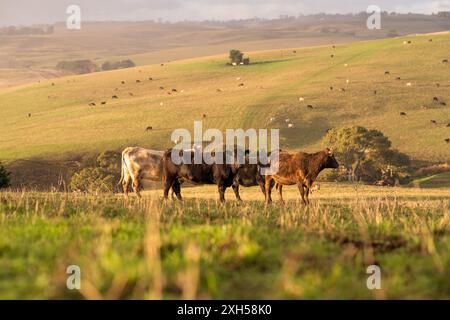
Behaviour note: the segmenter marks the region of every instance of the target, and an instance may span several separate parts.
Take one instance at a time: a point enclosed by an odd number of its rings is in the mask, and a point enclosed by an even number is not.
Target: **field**
[[[333,21],[310,21],[308,25],[286,24],[281,28],[276,22],[262,22],[252,26],[178,24],[174,25],[139,23],[88,23],[81,33],[66,34],[60,25],[53,36],[8,38],[2,45],[2,55],[15,57],[16,66],[0,65],[0,160],[12,173],[12,189],[0,192],[0,299],[160,299],[290,299],[450,299],[450,173],[441,171],[414,177],[408,186],[389,188],[342,183],[321,183],[321,190],[311,196],[311,206],[301,205],[296,188],[285,188],[286,205],[276,202],[265,207],[259,188],[241,188],[243,203],[237,203],[229,189],[226,204],[218,204],[216,186],[183,187],[184,202],[162,201],[162,190],[146,190],[142,200],[132,197],[128,202],[119,194],[84,194],[73,192],[41,192],[66,189],[70,174],[79,169],[85,158],[107,150],[119,151],[131,145],[161,150],[172,146],[171,133],[178,128],[193,130],[194,120],[202,121],[204,131],[209,128],[280,129],[282,150],[316,151],[325,147],[321,142],[328,129],[351,124],[380,130],[392,141],[393,147],[411,156],[414,166],[444,163],[450,160],[450,98],[450,64],[442,62],[449,58],[450,32],[385,38],[386,34],[349,33],[361,16],[335,34],[319,31]],[[108,59],[131,58],[139,64],[136,68],[65,77],[52,69],[58,60],[67,58],[67,47],[80,43],[72,58],[87,58],[99,63]],[[434,31],[448,26],[413,16],[395,28],[403,36],[412,24],[420,30]],[[81,291],[66,289],[66,268],[72,264],[81,267]],[[381,290],[368,290],[366,267],[376,264],[381,267]],[[244,50],[252,63],[248,66],[229,66],[227,52],[232,48]],[[61,189],[50,189],[63,181]],[[296,34],[304,26],[305,34]],[[127,41],[136,41],[135,49]]]
[[[100,64],[106,60],[116,60],[130,58],[139,65],[143,65],[220,54],[237,47],[245,51],[250,51],[296,47],[307,47],[317,45],[347,43],[363,40],[391,37],[395,34],[401,35],[444,31],[450,29],[450,20],[436,16],[416,15],[391,15],[383,17],[383,30],[370,30],[366,28],[367,15],[327,16],[302,16],[296,19],[250,20],[223,22],[215,21],[167,23],[158,23],[149,21],[137,22],[95,22],[83,21],[81,30],[67,30],[65,23],[55,23],[53,34],[29,36],[18,35],[0,36],[0,88],[12,87],[19,84],[31,83],[61,76],[55,69],[56,63],[63,60],[88,59]]]
[[[317,150],[327,129],[347,124],[356,124],[380,130],[391,139],[394,147],[420,161],[445,162],[450,158],[449,144],[444,141],[450,134],[447,125],[450,121],[449,92],[450,66],[441,62],[449,56],[450,36],[446,33],[437,35],[425,35],[354,43],[346,45],[328,46],[249,53],[253,65],[234,68],[226,65],[226,55],[174,62],[163,65],[150,65],[130,69],[61,78],[0,93],[0,115],[2,119],[0,152],[5,163],[21,159],[50,161],[75,160],[84,154],[117,149],[132,145],[160,149],[172,146],[170,139],[171,132],[177,128],[193,129],[194,120],[203,120],[203,128],[281,128],[281,148],[289,149]],[[296,127],[288,129],[285,120],[289,119]],[[13,171],[19,173],[28,169],[20,166]],[[154,129],[148,133],[145,129],[150,125]],[[269,123],[270,117],[276,117],[276,122]],[[440,102],[433,102],[433,97],[437,97]],[[308,103],[313,106],[312,110],[307,108]],[[119,99],[110,99],[116,94]],[[92,102],[97,104],[93,107],[88,104]],[[306,100],[299,103],[299,97]]]
[[[53,193],[0,193],[0,298],[103,299],[170,298],[201,299],[220,298],[284,299],[288,298],[367,299],[450,299],[450,217],[448,192],[440,189],[409,189],[325,184],[320,192],[313,195],[311,207],[303,207],[296,199],[297,195],[293,187],[286,190],[287,204],[264,207],[261,194],[255,188],[243,190],[244,204],[230,201],[223,205],[216,203],[214,187],[185,189],[185,202],[162,201],[159,192],[149,192],[140,202],[133,198],[127,204],[121,197],[104,195],[95,196]],[[66,289],[66,267],[77,264],[81,270],[81,291]],[[366,268],[374,263],[381,267],[381,290],[368,290]]]

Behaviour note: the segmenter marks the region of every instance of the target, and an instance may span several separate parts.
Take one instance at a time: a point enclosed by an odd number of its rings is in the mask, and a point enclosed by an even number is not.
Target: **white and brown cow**
[[[148,180],[158,182],[162,181],[163,177],[163,161],[164,151],[151,150],[139,147],[128,147],[122,151],[122,161],[121,178],[119,184],[122,184],[124,194],[128,198],[128,189],[131,182],[134,191],[138,197],[141,197],[140,190],[142,180]],[[178,180],[173,186],[173,190],[176,191],[180,188]]]

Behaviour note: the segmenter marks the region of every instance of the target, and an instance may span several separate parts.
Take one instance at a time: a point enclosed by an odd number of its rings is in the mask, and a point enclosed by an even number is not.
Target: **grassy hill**
[[[133,144],[154,148],[165,148],[171,146],[170,137],[172,131],[177,128],[193,129],[193,120],[203,120],[203,128],[253,128],[272,127],[281,129],[283,148],[313,150],[319,148],[326,129],[351,123],[381,130],[393,141],[393,146],[419,160],[442,161],[450,159],[450,145],[443,140],[450,137],[450,105],[445,106],[433,102],[433,97],[450,104],[450,64],[443,64],[441,60],[449,58],[450,34],[435,34],[355,43],[347,45],[328,46],[249,53],[253,65],[240,67],[226,66],[227,55],[138,67],[130,69],[61,78],[0,92],[0,116],[2,123],[0,130],[0,160],[6,161],[35,158],[50,160],[70,159],[87,152],[98,152],[108,149],[119,149]],[[295,128],[287,129],[286,118],[295,124]],[[268,125],[269,117],[277,117],[277,122]],[[146,126],[153,126],[153,131],[145,132]],[[305,102],[299,102],[299,97],[304,97]],[[405,112],[407,116],[400,116],[400,112]],[[97,106],[88,106],[93,101]],[[314,109],[306,108],[309,103]],[[384,75],[387,69],[391,75]]]
[[[129,57],[138,65],[142,65],[220,54],[234,47],[247,51],[252,51],[293,47],[308,47],[317,45],[347,43],[357,41],[378,39],[400,35],[436,32],[450,30],[450,20],[436,15],[406,14],[382,15],[383,28],[379,30],[367,30],[366,25],[367,14],[351,15],[313,15],[270,20],[252,19],[248,20],[159,23],[150,21],[134,22],[95,22],[83,21],[82,28],[76,31],[66,29],[65,23],[54,24],[54,33],[50,34],[29,36],[23,35],[5,35],[0,31],[0,88],[4,88],[61,76],[55,69],[57,62],[65,60],[88,59],[100,64],[106,60],[121,60]]]

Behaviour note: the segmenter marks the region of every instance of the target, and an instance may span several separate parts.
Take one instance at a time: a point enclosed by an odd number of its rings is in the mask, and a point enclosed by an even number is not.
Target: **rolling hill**
[[[55,23],[52,34],[38,35],[9,34],[0,30],[0,89],[62,76],[55,68],[57,62],[65,60],[88,59],[100,64],[106,60],[119,60],[131,58],[137,65],[142,65],[220,54],[236,46],[245,52],[272,49],[280,49],[290,47],[306,47],[318,45],[350,43],[355,41],[368,40],[411,34],[436,32],[450,30],[450,19],[436,15],[408,14],[382,14],[382,30],[368,30],[366,26],[367,13],[353,15],[330,15],[322,14],[266,20],[257,18],[247,20],[191,22],[187,21],[174,23],[145,21],[139,22],[122,22],[108,21],[102,22],[84,21],[80,30],[68,30],[65,23]]]
[[[85,153],[94,153],[109,149],[118,150],[126,146],[135,145],[161,149],[171,146],[170,135],[175,128],[193,129],[193,120],[203,120],[203,128],[281,128],[282,148],[312,150],[321,147],[321,140],[328,128],[349,124],[356,124],[381,130],[390,138],[396,148],[416,159],[437,162],[450,160],[450,145],[443,140],[450,136],[450,64],[441,62],[450,56],[450,34],[444,33],[367,41],[342,45],[250,52],[251,65],[236,67],[226,65],[227,55],[213,56],[92,74],[66,77],[6,90],[0,93],[0,161],[10,162],[20,159],[32,159],[57,161],[76,158]],[[289,129],[285,121],[288,117],[295,127]],[[271,116],[278,120],[269,124]],[[433,97],[437,97],[439,102],[433,102]],[[145,131],[151,125],[153,130]]]

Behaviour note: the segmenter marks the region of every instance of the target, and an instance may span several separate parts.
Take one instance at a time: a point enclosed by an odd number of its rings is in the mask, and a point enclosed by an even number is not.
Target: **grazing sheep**
[[[444,59],[443,61],[442,59],[442,63],[448,63],[448,59]]]
[[[431,42],[434,40],[432,39],[427,40],[430,42]]]
[[[117,95],[113,95],[112,98],[113,99],[118,99],[118,96]]]
[[[101,104],[101,105],[105,105],[106,103],[106,101],[102,101]]]
[[[55,86],[55,83],[50,84],[53,86]]]
[[[315,108],[311,105],[307,105],[307,108],[309,109],[313,109]]]
[[[349,79],[346,79],[346,84],[348,85],[350,81]]]
[[[140,80],[136,80],[136,83],[141,83],[141,81]]]
[[[444,101],[440,102],[440,105],[445,106],[446,106],[446,102],[442,102]]]
[[[121,81],[121,84],[125,84],[125,81]]]
[[[406,86],[410,87],[413,85],[411,84],[413,83],[409,82],[405,84],[407,85]]]
[[[346,91],[345,88],[340,88],[341,93],[342,92],[345,92]]]
[[[411,41],[406,42],[409,44],[410,44],[413,42]]]
[[[148,80],[152,81],[154,79],[151,77],[149,77]]]
[[[437,121],[435,120],[430,120],[431,123],[437,125]]]
[[[165,104],[162,102],[160,102],[160,106],[163,106]]]
[[[133,96],[135,95],[131,92],[129,92],[130,97],[131,96]]]
[[[390,75],[390,71],[385,71],[384,75],[385,74],[386,75]]]
[[[298,101],[299,99],[299,102],[303,102],[306,100],[302,97],[299,97]]]
[[[96,106],[96,104],[92,102],[93,103],[89,103],[89,106]]]
[[[236,79],[237,81],[241,80],[241,77],[237,77]]]
[[[244,85],[244,83],[241,83],[237,86],[239,87],[243,87]]]
[[[208,116],[205,114],[203,114],[202,117],[205,118]]]
[[[449,124],[448,122],[447,127],[450,127],[450,123]]]
[[[329,57],[334,58],[334,54],[333,54]]]
[[[331,92],[333,90],[333,86],[330,86],[329,89]]]
[[[31,113],[28,113],[28,117],[31,117]]]
[[[218,92],[222,92],[222,90],[218,88],[218,89],[215,90]]]
[[[161,63],[160,66],[164,66],[164,63]]]
[[[443,140],[447,143],[450,143],[450,138],[447,138]]]
[[[440,84],[438,83],[435,84],[437,85],[435,86],[440,87]]]
[[[400,116],[405,116],[408,115],[404,112],[400,112]]]
[[[160,90],[164,90],[164,87],[162,86],[159,87]]]
[[[396,77],[396,80],[401,80],[401,77]]]
[[[295,50],[293,50],[293,53],[296,54],[298,52]]]
[[[438,102],[439,101],[438,97],[433,97],[433,102]]]
[[[172,89],[172,92],[178,92],[177,89]]]
[[[286,124],[287,123],[291,122],[290,121],[289,117],[288,119],[285,119]]]
[[[376,95],[377,94],[377,90],[374,90],[374,94]]]
[[[173,94],[171,92],[167,92],[168,96],[169,95]]]
[[[153,130],[153,127],[152,126],[148,126],[146,129],[147,132]]]
[[[289,123],[288,126],[288,128],[294,128],[294,124]]]
[[[332,47],[334,50],[336,48],[334,44]]]

